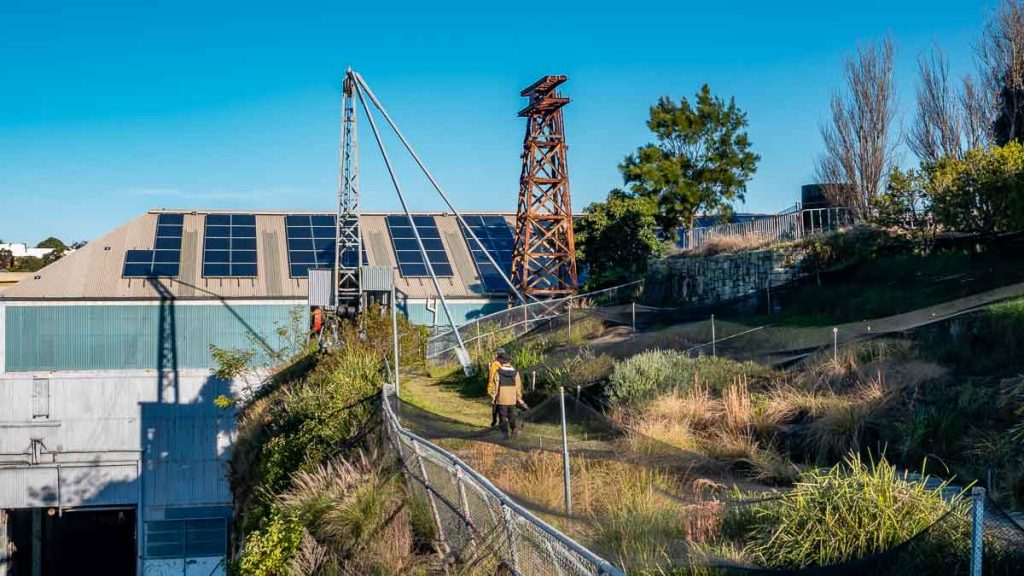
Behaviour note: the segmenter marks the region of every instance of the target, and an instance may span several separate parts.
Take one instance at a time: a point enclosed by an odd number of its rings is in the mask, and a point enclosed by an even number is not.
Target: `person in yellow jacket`
[[[491,395],[491,383],[501,365],[501,361],[499,359],[506,351],[502,348],[497,348],[495,358],[490,364],[489,363],[487,384],[488,388],[488,394]],[[493,397],[492,400],[492,413],[491,428],[497,426],[498,422],[498,409],[496,404],[493,404]]]
[[[526,409],[526,405],[522,398],[522,385],[519,373],[511,364],[510,359],[507,354],[501,353],[497,356],[500,366],[489,381],[488,393],[497,409],[501,428],[506,437],[516,434],[517,430],[515,410],[516,406]]]

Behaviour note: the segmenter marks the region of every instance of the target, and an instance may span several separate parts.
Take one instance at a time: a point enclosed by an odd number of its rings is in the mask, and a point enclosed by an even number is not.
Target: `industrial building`
[[[20,574],[104,573],[109,574],[223,574],[233,505],[225,467],[234,434],[234,412],[215,407],[213,399],[241,384],[214,379],[210,346],[251,349],[259,355],[285,347],[296,332],[304,337],[309,269],[334,267],[336,236],[334,213],[308,213],[157,210],[142,215],[0,292],[0,555],[15,548],[11,561]],[[507,306],[506,286],[479,249],[473,248],[454,214],[415,214],[414,221],[455,321],[460,323]],[[363,213],[360,220],[364,264],[393,269],[399,309],[414,323],[430,326],[447,324],[405,214]],[[466,221],[502,268],[511,269],[514,214],[464,214]]]

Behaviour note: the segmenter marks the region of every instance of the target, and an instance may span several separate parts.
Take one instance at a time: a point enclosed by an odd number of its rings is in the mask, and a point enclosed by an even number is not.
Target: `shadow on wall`
[[[97,520],[97,529],[69,537],[71,526],[83,523],[60,519],[81,512],[64,512],[63,507],[105,507],[137,504],[137,526],[132,526],[130,548],[136,550],[135,538],[138,530],[138,551],[147,563],[174,572],[199,558],[212,559],[211,573],[224,573],[216,567],[227,550],[232,498],[226,478],[226,467],[235,427],[235,410],[215,407],[214,398],[232,393],[232,383],[193,371],[182,371],[179,365],[178,337],[189,338],[189,334],[177,334],[174,296],[159,279],[150,282],[160,296],[157,344],[154,357],[155,394],[143,391],[136,413],[122,416],[137,417],[141,464],[130,451],[56,469],[35,468],[32,473],[51,474],[30,480],[29,500],[44,508],[57,508],[56,514],[43,523],[43,528],[58,535],[43,540],[43,553],[51,564],[67,558],[70,542],[75,542],[74,571],[81,573],[110,573],[111,533]],[[222,298],[218,300],[238,321],[238,327],[256,347],[272,350],[264,335],[260,334]],[[13,561],[16,567],[31,559],[31,532],[20,535]],[[96,433],[97,441],[111,445],[98,447],[97,451],[116,447],[120,453],[129,440],[104,431]],[[100,407],[100,415],[120,416],[113,407]],[[63,573],[57,567],[47,573]],[[130,561],[134,574],[135,554]]]

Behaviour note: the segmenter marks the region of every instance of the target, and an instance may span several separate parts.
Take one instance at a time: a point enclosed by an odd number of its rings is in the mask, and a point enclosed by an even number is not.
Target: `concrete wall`
[[[685,305],[710,305],[745,297],[792,281],[802,275],[800,264],[805,253],[795,249],[744,252],[711,256],[689,256],[665,258],[651,263],[645,283],[645,300],[651,304],[680,306]]]

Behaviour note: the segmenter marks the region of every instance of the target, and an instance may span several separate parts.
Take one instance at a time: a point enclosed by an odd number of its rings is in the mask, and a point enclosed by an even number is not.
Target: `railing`
[[[404,428],[392,408],[394,386],[389,384],[382,391],[384,422],[388,438],[402,464],[409,487],[418,499],[428,504],[445,560],[479,568],[481,574],[513,574],[517,576],[624,576],[623,572],[521,507],[485,478],[457,457]]]
[[[763,218],[743,222],[680,230],[679,245],[683,250],[696,250],[711,242],[728,238],[736,238],[759,242],[785,241],[798,239],[851,226],[854,222],[853,214],[848,208],[818,208],[778,214]]]
[[[540,301],[509,308],[478,318],[458,327],[459,333],[467,347],[471,347],[485,338],[497,333],[511,332],[511,336],[518,337],[551,320],[560,316],[570,309],[621,303],[633,300],[642,288],[642,280],[601,290],[564,298]],[[458,345],[454,332],[450,329],[428,338],[426,356],[429,360],[441,359],[454,352]]]

